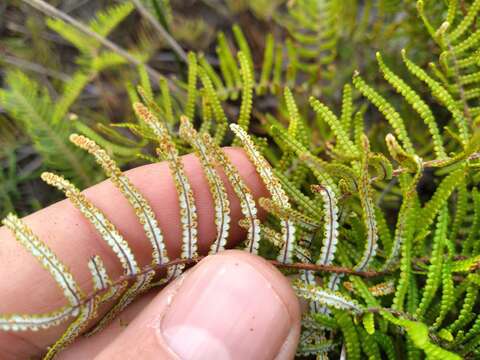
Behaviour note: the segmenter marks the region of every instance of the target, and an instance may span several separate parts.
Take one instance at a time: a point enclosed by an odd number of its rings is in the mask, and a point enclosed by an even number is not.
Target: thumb
[[[294,357],[300,330],[300,310],[298,301],[287,279],[276,269],[265,260],[242,251],[231,250],[206,258],[163,290],[116,339],[99,354],[97,359],[232,359],[290,359]]]

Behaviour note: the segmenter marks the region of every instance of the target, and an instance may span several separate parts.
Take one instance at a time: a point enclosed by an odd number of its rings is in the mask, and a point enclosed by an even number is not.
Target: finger
[[[91,291],[91,281],[87,263],[91,256],[98,254],[102,257],[113,278],[118,277],[122,272],[121,266],[114,254],[91,225],[70,202],[65,200],[57,203],[24,219],[27,224],[69,267],[75,278],[86,292]],[[41,313],[55,310],[66,303],[61,292],[46,271],[42,270],[38,262],[15,241],[8,230],[0,227],[0,238],[2,242],[0,254],[0,262],[2,269],[0,280],[0,313]],[[178,200],[176,190],[167,164],[163,162],[144,166],[125,172],[131,181],[150,202],[163,233],[170,258],[177,258],[180,253],[181,232]],[[107,180],[86,190],[85,194],[97,207],[103,211],[129,243],[140,264],[145,265],[151,261],[152,250],[141,225],[136,218],[133,209],[120,192]],[[213,210],[213,204],[208,185],[196,156],[188,155],[183,158],[186,173],[191,183],[195,195],[198,214],[199,248],[204,254],[215,237],[215,228]],[[36,333],[0,333],[0,349],[5,349],[16,356],[23,354],[27,355],[39,349],[43,349],[58,337],[63,329],[57,328]],[[255,197],[264,196],[266,192],[254,168],[250,163],[242,150],[231,148],[224,150],[238,170]],[[231,243],[239,242],[243,233],[237,224],[241,215],[239,202],[229,184],[224,180],[231,204]]]
[[[206,258],[154,298],[128,326],[123,328],[113,325],[110,334],[102,338],[82,339],[63,354],[62,359],[79,359],[83,356],[94,357],[98,360],[115,359],[231,359],[290,359],[294,356],[300,332],[300,310],[298,301],[287,279],[276,269],[263,259],[238,250],[232,250]],[[110,339],[111,343],[98,354],[99,349],[105,346]]]

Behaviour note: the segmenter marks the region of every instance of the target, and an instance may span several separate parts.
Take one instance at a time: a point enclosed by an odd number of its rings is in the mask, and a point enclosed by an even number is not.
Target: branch
[[[141,275],[145,274],[152,271],[159,272],[171,266],[180,265],[191,266],[196,264],[207,256],[199,256],[191,259],[176,259],[163,264],[155,265],[154,266],[150,265],[143,267],[141,271],[133,275],[122,275],[110,284],[108,288],[94,291],[84,298],[76,307],[80,307],[96,296],[102,293],[109,288],[120,284],[126,281],[130,281]],[[320,272],[337,273],[355,275],[367,278],[369,278],[383,275],[389,272],[363,271],[356,271],[350,268],[328,265],[319,265],[307,263],[294,263],[288,264],[273,260],[266,260],[273,265],[282,268],[316,271]]]
[[[167,42],[175,53],[179,56],[182,61],[187,62],[187,56],[185,52],[182,48],[170,34],[166,30],[152,15],[143,5],[139,0],[131,0],[141,15],[146,18]]]
[[[442,167],[453,164],[455,161],[468,160],[476,160],[480,158],[480,152],[474,152],[464,159],[458,158],[452,157],[454,158],[439,159],[431,160],[423,162],[422,165],[423,168],[429,168]],[[393,177],[398,176],[401,174],[410,172],[412,171],[406,168],[400,167],[393,170],[392,175]],[[380,178],[377,176],[370,178],[371,182],[378,180]]]
[[[331,265],[321,265],[306,263],[294,263],[288,264],[273,260],[268,260],[271,264],[278,267],[285,268],[303,270],[308,270],[321,272],[336,273],[344,274],[355,275],[367,278],[375,277],[384,275],[388,273],[384,271],[376,272],[378,271],[357,271],[351,268],[335,266]]]
[[[64,82],[67,82],[71,80],[71,77],[66,74],[57,71],[52,69],[46,68],[41,65],[36,63],[30,62],[26,60],[5,54],[0,60],[2,62],[12,65],[16,67],[44,75],[46,75]]]
[[[161,74],[132,55],[129,52],[92,30],[86,25],[42,0],[21,0],[24,2],[35,8],[48,16],[60,19],[73,26],[80,31],[98,41],[107,48],[116,53],[132,64],[137,66],[144,65],[148,73],[157,81],[161,79]]]

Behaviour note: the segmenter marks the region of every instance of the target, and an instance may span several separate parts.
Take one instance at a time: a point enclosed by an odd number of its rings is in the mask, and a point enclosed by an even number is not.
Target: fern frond
[[[137,276],[134,282],[128,287],[115,304],[99,322],[95,326],[92,330],[88,332],[87,336],[91,336],[101,331],[117,317],[131,302],[141,294],[147,290],[151,287],[151,283],[155,273],[154,271],[148,271],[150,272],[143,273]]]
[[[108,274],[104,264],[100,257],[98,255],[91,258],[88,263],[88,267],[92,276],[94,290],[97,291],[105,290],[109,288],[112,282]]]
[[[241,71],[249,72],[250,74],[254,74],[254,67],[252,55],[248,42],[241,28],[238,24],[233,24],[232,30],[235,40],[239,47],[240,51],[248,64],[248,69],[242,70]],[[254,80],[252,76],[252,83]],[[241,57],[238,54],[236,55]]]
[[[418,210],[415,205],[414,190],[420,178],[422,168],[419,164],[419,170],[409,185],[404,196],[405,198],[400,209],[399,217],[397,223],[395,234],[394,244],[390,255],[386,262],[385,268],[388,268],[396,257],[399,250],[401,250],[400,267],[400,275],[394,298],[392,307],[399,310],[403,310],[404,301],[407,294],[411,275],[411,260],[413,244],[413,236],[415,220],[414,216]]]
[[[239,117],[237,122],[240,127],[244,130],[248,131],[250,121],[252,106],[253,91],[254,81],[252,72],[251,67],[248,61],[248,57],[242,52],[238,52],[238,58],[240,65],[240,71],[242,82],[242,98]]]
[[[324,203],[324,238],[320,256],[316,264],[328,265],[332,263],[335,255],[336,247],[338,240],[338,226],[339,228],[338,218],[339,214],[336,197],[333,191],[327,186],[318,186],[318,191],[322,196]]]
[[[296,354],[300,356],[316,355],[317,354],[321,353],[325,353],[331,350],[335,347],[335,344],[330,340],[324,340],[322,341],[318,341],[311,343],[300,344]]]
[[[69,109],[78,97],[91,78],[92,77],[82,71],[77,71],[73,76],[71,80],[65,86],[63,90],[61,98],[56,102],[52,116],[52,124],[56,125],[63,121],[66,114]]]
[[[271,167],[256,148],[252,140],[241,126],[236,124],[231,124],[231,129],[240,140],[249,158],[255,166],[267,189],[270,193],[274,202],[278,203],[280,207],[287,209],[291,206],[288,198],[280,183],[272,171]],[[293,248],[295,245],[295,227],[293,223],[288,219],[281,219],[283,246],[278,260],[287,263],[292,262]]]
[[[248,222],[247,247],[251,253],[257,253],[260,239],[260,222],[257,216],[257,208],[251,192],[245,184],[238,172],[238,171],[219,147],[215,145],[213,139],[206,133],[202,134],[202,138],[209,155],[216,159],[216,160],[221,166],[240,201],[241,210]]]
[[[107,37],[113,29],[117,27],[133,10],[134,8],[133,4],[129,2],[124,3],[112,6],[103,11],[97,12],[95,18],[89,22],[88,27],[93,31],[103,37]],[[95,39],[86,36],[73,26],[59,19],[48,19],[47,24],[48,26],[74,45],[81,51],[87,53],[92,53],[98,49],[101,44]]]
[[[368,289],[371,294],[376,297],[378,297],[388,295],[394,292],[394,285],[393,281],[386,281],[373,286]]]
[[[161,93],[161,100],[162,108],[164,112],[167,123],[172,124],[175,122],[173,112],[172,99],[169,88],[167,79],[163,78],[161,78],[159,82],[160,89]]]
[[[433,359],[460,360],[460,356],[444,349],[432,343],[429,338],[429,333],[428,326],[423,323],[395,317],[389,313],[383,312],[382,315],[390,322],[404,328],[416,347],[423,350],[427,356]]]
[[[447,236],[448,214],[447,209],[444,207],[439,214],[432,247],[432,252],[430,258],[430,264],[428,269],[426,282],[420,304],[417,309],[416,314],[420,320],[423,316],[434,297],[438,287],[441,281],[443,257],[443,251],[445,239]]]
[[[87,37],[81,32],[77,29],[70,25],[59,19],[47,19],[46,23],[49,28],[57,33],[66,40],[73,44],[78,50],[84,53],[89,53],[93,51],[95,47],[96,43],[95,42],[91,43]]]
[[[200,160],[212,193],[215,205],[215,222],[217,229],[217,236],[210,248],[210,253],[214,254],[224,249],[227,241],[230,227],[230,205],[225,187],[221,179],[214,169],[214,160],[201,139],[200,135],[197,133],[188,119],[182,116],[181,120],[180,135],[191,144]]]
[[[105,37],[109,35],[113,29],[114,29],[134,10],[134,6],[131,2],[126,2],[111,6],[104,10],[100,11],[95,14],[95,18],[89,22],[89,25],[92,30],[96,32],[100,35]]]
[[[159,154],[162,154],[167,160],[172,174],[179,199],[181,223],[182,225],[182,257],[190,259],[197,255],[198,239],[197,218],[197,214],[193,191],[189,181],[185,174],[185,172],[177,150],[164,124],[159,121],[145,106],[140,103],[135,103],[134,109],[138,117],[146,123],[156,135],[159,146]]]
[[[78,309],[70,306],[66,306],[52,312],[44,314],[37,314],[33,315],[29,314],[9,314],[0,316],[0,329],[4,331],[37,331],[47,329],[58,325],[67,321],[72,317],[78,315]]]
[[[450,52],[456,56],[460,56],[465,52],[470,49],[475,48],[480,40],[480,31],[476,29],[476,31],[472,33],[465,39],[458,44],[452,47]]]
[[[356,329],[352,320],[349,314],[345,312],[338,311],[334,311],[334,315],[341,330],[343,335],[344,341],[346,348],[348,359],[359,360],[361,359],[360,351],[361,347]]]
[[[286,105],[289,118],[289,125],[288,132],[293,138],[297,138],[299,131],[300,121],[301,121],[297,105],[290,89],[287,86],[284,90],[284,100]]]
[[[276,169],[273,169],[274,173],[279,180],[282,186],[286,192],[290,197],[303,211],[307,212],[309,216],[318,221],[321,219],[320,215],[322,211],[321,207],[319,207],[308,197],[299,190],[297,189],[295,185],[288,180],[289,179]]]
[[[71,306],[78,306],[85,295],[67,268],[52,251],[50,248],[38,239],[27,225],[15,215],[9,214],[2,222],[13,234],[18,242],[39,261],[43,268],[49,272],[61,290]],[[58,316],[61,314],[55,314]]]
[[[438,129],[433,113],[429,107],[412,88],[408,85],[398,76],[389,69],[384,63],[381,55],[377,51],[377,60],[380,68],[385,79],[394,87],[397,92],[401,94],[404,98],[420,116],[427,126],[430,132],[434,146],[435,153],[438,158],[443,158],[447,157],[443,144],[443,141]]]
[[[345,84],[343,89],[342,98],[342,109],[341,114],[340,121],[346,133],[349,134],[351,133],[351,126],[353,114],[352,90],[352,89],[350,84]]]
[[[450,232],[448,237],[453,240],[457,239],[461,227],[465,219],[467,213],[468,203],[468,193],[466,181],[462,181],[457,187],[457,199],[456,203],[455,214]]]
[[[422,210],[422,221],[418,231],[421,234],[430,227],[436,215],[443,205],[451,195],[453,191],[456,187],[463,179],[464,169],[460,168],[452,172],[446,177],[442,181],[439,185],[432,198],[427,202]]]
[[[363,150],[364,152],[362,162],[362,171],[359,189],[359,195],[363,211],[362,215],[367,231],[367,238],[364,252],[361,260],[354,268],[361,271],[367,267],[376,254],[378,240],[377,225],[375,217],[374,207],[371,196],[370,179],[368,171],[368,161],[369,145],[368,140],[365,136],[363,139]]]
[[[326,165],[322,161],[322,160],[310,153],[302,144],[288,136],[288,133],[282,128],[278,126],[274,125],[271,128],[272,135],[280,142],[284,144],[294,151],[301,160],[305,162],[305,163],[313,173],[320,183],[324,185],[327,185],[335,191],[336,191],[337,187],[330,176],[324,172],[323,168],[320,172],[320,169]]]
[[[19,123],[32,140],[36,150],[40,153],[46,165],[55,169],[65,171],[69,176],[73,175],[85,185],[90,184],[91,180],[87,174],[93,173],[90,162],[79,154],[68,141],[68,136],[72,129],[70,122],[60,121],[54,125],[52,121],[55,107],[46,89],[42,88],[25,74],[19,71],[7,72],[5,80],[8,88],[0,89],[0,104],[10,116]]]
[[[64,334],[49,349],[44,359],[51,359],[61,350],[73,341],[86,327],[89,321],[96,316],[97,300],[93,298],[84,303],[85,296],[71,274],[50,249],[38,239],[24,223],[12,214],[3,220],[3,224],[13,232],[17,240],[33,255],[40,261],[42,265],[52,276],[63,292],[70,305],[48,314],[33,316],[26,316],[15,314],[2,319],[4,323],[3,326],[13,330],[38,330],[41,328],[47,328],[58,325],[72,316],[76,316],[75,320],[71,323]]]
[[[109,221],[103,213],[90,202],[87,199],[77,188],[68,181],[62,177],[48,172],[44,172],[41,177],[46,183],[55,187],[66,194],[72,203],[90,222],[100,234],[104,240],[112,249],[119,259],[121,263],[126,275],[135,275],[140,269],[133,253],[129,245],[113,224]]]
[[[362,318],[362,322],[367,333],[370,335],[374,334],[375,332],[374,314],[372,313],[366,313]]]
[[[158,225],[154,212],[152,208],[144,196],[136,189],[127,176],[124,175],[114,162],[108,155],[106,151],[101,148],[93,141],[81,135],[72,134],[69,139],[76,145],[92,154],[115,186],[119,189],[134,209],[135,213],[143,227],[146,234],[153,248],[152,259],[152,264],[161,264],[168,261],[168,257],[162,232]]]
[[[351,153],[354,157],[358,152],[358,151],[354,144],[350,140],[347,134],[340,121],[333,113],[330,109],[316,99],[312,97],[309,100],[310,104],[318,116],[320,116],[332,129],[342,150],[346,153]]]
[[[415,153],[413,146],[405,128],[404,121],[398,112],[393,107],[390,103],[364,81],[357,71],[353,78],[353,83],[356,88],[378,108],[388,121],[392,127],[408,153]]]
[[[474,306],[477,299],[478,293],[478,288],[476,284],[470,284],[467,288],[465,298],[458,317],[448,328],[449,332],[454,332],[460,329],[472,320],[474,316],[472,312]]]
[[[389,336],[384,334],[377,331],[373,335],[376,341],[380,346],[386,355],[388,360],[393,360],[397,359],[397,353],[395,349],[394,345],[390,337]]]
[[[57,354],[73,342],[87,327],[90,321],[97,316],[97,302],[95,298],[90,300],[84,305],[80,308],[80,312],[76,319],[69,325],[67,329],[63,334],[53,345],[49,347],[47,352],[43,359],[46,360],[50,360],[55,358]]]
[[[188,73],[187,96],[187,102],[185,106],[185,113],[186,117],[190,119],[194,119],[195,113],[195,106],[197,94],[197,74],[198,70],[197,59],[195,53],[191,52],[188,55]]]
[[[469,133],[467,121],[456,105],[455,101],[447,90],[438,82],[432,78],[422,69],[406,57],[406,52],[402,49],[402,58],[408,70],[415,76],[422,81],[429,87],[433,94],[452,114],[455,122],[460,132],[460,137],[464,145],[466,144],[469,138]]]
[[[214,140],[215,138],[215,144],[221,144],[225,135],[227,128],[228,124],[228,120],[224,111],[222,107],[221,103],[210,79],[204,69],[199,69],[199,76],[204,87],[206,94],[207,95],[215,117],[216,123],[216,130]]]
[[[477,235],[480,230],[480,195],[476,187],[474,187],[471,192],[471,195],[473,199],[473,208],[474,212],[473,217],[473,222],[469,231],[467,237],[462,244],[462,254],[465,255],[470,254],[473,249],[474,251],[476,246],[475,241]]]
[[[220,65],[220,69],[222,73],[222,76],[225,80],[225,85],[229,88],[240,89],[241,85],[241,77],[240,72],[237,66],[234,55],[233,55],[224,33],[220,32],[217,39],[218,43],[216,50]],[[235,90],[232,94],[232,98],[236,100],[237,94]]]
[[[272,71],[274,60],[274,49],[275,45],[273,36],[270,32],[266,37],[265,44],[265,48],[263,56],[263,61],[261,69],[260,77],[257,88],[257,95],[263,95],[266,91],[269,86]]]
[[[315,285],[309,285],[302,283],[294,283],[294,288],[298,296],[307,299],[316,301],[323,305],[336,309],[342,310],[346,310],[355,314],[362,313],[363,311],[362,307],[355,301],[347,298],[342,294],[338,292],[334,292],[330,290],[321,288]]]
[[[445,318],[447,314],[450,310],[455,301],[454,290],[454,285],[450,260],[447,260],[442,269],[442,295],[440,308],[440,312],[434,323],[434,328],[439,327]]]
[[[462,21],[458,24],[456,28],[451,31],[448,35],[448,40],[453,43],[465,33],[469,28],[475,19],[477,14],[480,9],[480,0],[475,0],[469,8],[467,14],[463,17]],[[450,15],[450,19],[448,19],[450,23],[452,23],[451,19],[453,15]],[[449,9],[449,14],[454,11]]]

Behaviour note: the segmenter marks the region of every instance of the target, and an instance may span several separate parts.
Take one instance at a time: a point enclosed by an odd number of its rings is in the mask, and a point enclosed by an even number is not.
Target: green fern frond
[[[185,108],[185,116],[190,119],[194,119],[195,113],[195,107],[197,95],[197,76],[198,68],[196,56],[192,51],[188,55],[188,74],[187,97],[187,102]]]
[[[240,71],[242,82],[242,97],[240,109],[240,112],[237,123],[242,129],[248,131],[251,116],[252,104],[254,82],[253,75],[251,70],[251,66],[249,65],[248,58],[243,52],[238,52],[238,58],[240,65]]]
[[[72,130],[71,123],[58,120],[55,124],[53,115],[56,108],[63,107],[63,103],[55,106],[46,89],[40,87],[37,83],[18,70],[6,73],[6,83],[8,88],[0,89],[0,104],[12,118],[16,120],[32,140],[37,151],[41,154],[46,165],[54,169],[65,171],[70,177],[73,173],[78,180],[84,185],[89,184],[93,181],[87,174],[93,173],[90,162],[75,149],[68,141],[68,136]],[[62,154],[61,158],[57,154]]]
[[[361,348],[358,336],[357,331],[351,318],[349,314],[345,312],[334,311],[334,315],[340,328],[341,329],[346,347],[347,355],[349,359],[360,360],[361,358],[360,350]]]
[[[443,144],[443,140],[440,134],[433,114],[429,107],[412,88],[408,85],[399,77],[390,70],[385,64],[379,52],[376,54],[378,63],[384,77],[404,98],[414,109],[419,115],[428,127],[433,140],[435,153],[438,158],[443,158],[447,157]]]
[[[432,252],[430,258],[430,264],[428,270],[427,277],[420,304],[416,312],[417,317],[421,319],[426,311],[431,302],[434,298],[436,292],[441,282],[443,257],[444,243],[447,236],[448,216],[447,208],[443,208],[439,214],[432,247]]]
[[[423,350],[428,358],[436,359],[461,360],[460,356],[444,349],[432,343],[429,338],[429,333],[428,326],[422,323],[400,318],[396,318],[389,313],[383,312],[383,316],[390,322],[404,328],[416,347]]]
[[[461,139],[464,144],[468,141],[469,133],[467,121],[456,105],[455,101],[447,90],[443,86],[428,75],[424,70],[407,58],[406,53],[403,49],[402,52],[402,58],[409,71],[415,76],[426,84],[430,89],[435,97],[452,113],[454,121],[459,129]]]
[[[355,146],[350,140],[348,135],[342,125],[340,121],[327,107],[317,100],[313,98],[309,98],[310,104],[318,116],[328,123],[334,133],[336,137],[340,147],[345,153],[349,153],[355,156],[358,151]]]
[[[204,69],[199,69],[199,76],[204,87],[206,93],[209,99],[210,104],[216,121],[216,130],[214,139],[216,144],[220,144],[222,142],[226,132],[228,124],[228,120],[225,113],[223,109],[219,98],[216,92],[210,79]]]
[[[398,112],[394,109],[392,105],[370,86],[366,84],[364,80],[360,76],[358,72],[355,72],[353,79],[353,83],[356,88],[378,108],[388,121],[408,153],[414,154],[415,152],[413,146],[405,128],[404,121]]]

